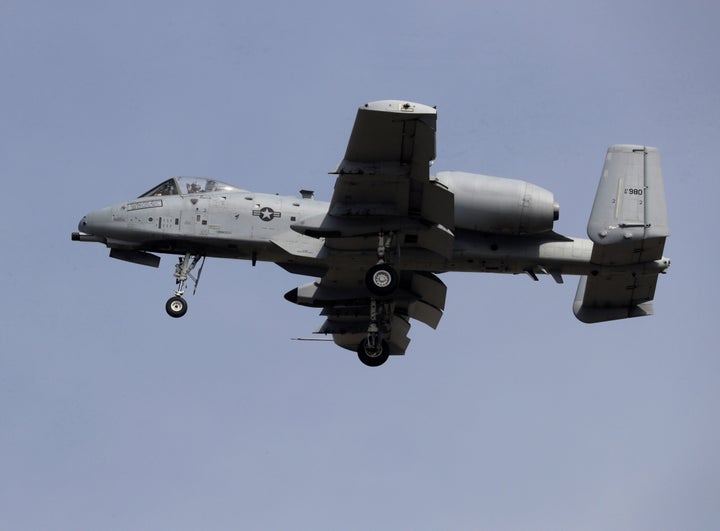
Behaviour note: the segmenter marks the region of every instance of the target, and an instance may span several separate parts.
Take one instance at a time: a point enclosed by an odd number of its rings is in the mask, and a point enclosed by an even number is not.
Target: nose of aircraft
[[[103,208],[103,209],[91,212],[85,215],[80,221],[78,225],[78,230],[82,233],[99,236],[106,235],[112,221],[112,207]]]

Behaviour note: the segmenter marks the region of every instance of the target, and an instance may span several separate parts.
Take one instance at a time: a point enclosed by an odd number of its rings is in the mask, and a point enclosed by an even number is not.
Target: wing
[[[298,303],[322,308],[327,321],[315,332],[331,334],[338,345],[354,351],[367,334],[371,320],[371,302],[377,305],[384,340],[388,342],[392,354],[403,354],[408,344],[409,318],[415,318],[434,328],[438,325],[444,306],[446,288],[435,275],[412,270],[412,262],[426,253],[451,257],[454,241],[453,229],[454,209],[453,195],[442,185],[430,179],[429,168],[435,157],[436,109],[421,104],[390,100],[365,104],[358,111],[344,157],[332,173],[338,175],[328,213],[296,224],[291,227],[302,234],[324,239],[324,246],[328,253],[329,270],[322,278],[287,294],[286,298]],[[398,271],[398,289],[390,296],[374,299],[366,287],[365,276],[369,269],[381,260]]]
[[[305,235],[327,238],[326,246],[350,247],[356,250],[376,248],[376,242],[372,241],[369,246],[358,238],[391,232],[404,236],[399,243],[401,247],[416,248],[448,256],[452,254],[454,213],[453,195],[442,185],[429,179],[429,169],[435,155],[436,109],[424,105],[391,100],[365,104],[358,111],[344,158],[332,173],[338,174],[328,213],[293,225],[293,229]]]

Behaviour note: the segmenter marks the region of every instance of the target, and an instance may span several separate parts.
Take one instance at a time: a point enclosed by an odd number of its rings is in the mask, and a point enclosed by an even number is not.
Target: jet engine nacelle
[[[555,201],[552,193],[538,186],[524,181],[462,172],[438,172],[435,178],[440,183],[445,186],[454,194],[455,227],[491,233],[520,235],[541,233],[552,229],[554,221],[559,218],[559,206]]]

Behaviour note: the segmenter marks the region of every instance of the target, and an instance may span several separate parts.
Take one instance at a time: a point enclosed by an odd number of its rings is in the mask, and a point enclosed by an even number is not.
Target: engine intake
[[[554,200],[553,193],[526,181],[461,172],[449,171],[437,173],[435,179],[445,186],[454,194],[455,226],[461,228],[489,233],[518,235],[543,233],[552,229],[554,221],[559,219],[559,206]]]

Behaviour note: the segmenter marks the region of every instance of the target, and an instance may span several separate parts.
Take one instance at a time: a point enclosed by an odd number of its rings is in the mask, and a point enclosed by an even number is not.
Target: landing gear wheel
[[[386,362],[389,356],[389,345],[384,341],[382,341],[379,348],[373,349],[368,348],[367,343],[367,339],[363,339],[363,340],[358,347],[358,356],[361,362],[367,366],[376,367],[381,365]]]
[[[398,274],[392,266],[384,264],[377,264],[370,268],[366,274],[365,281],[367,289],[373,294],[380,297],[391,295],[397,287],[398,283]]]
[[[187,312],[188,306],[186,300],[179,296],[174,296],[168,300],[165,307],[167,312],[171,317],[178,318],[183,316]]]

